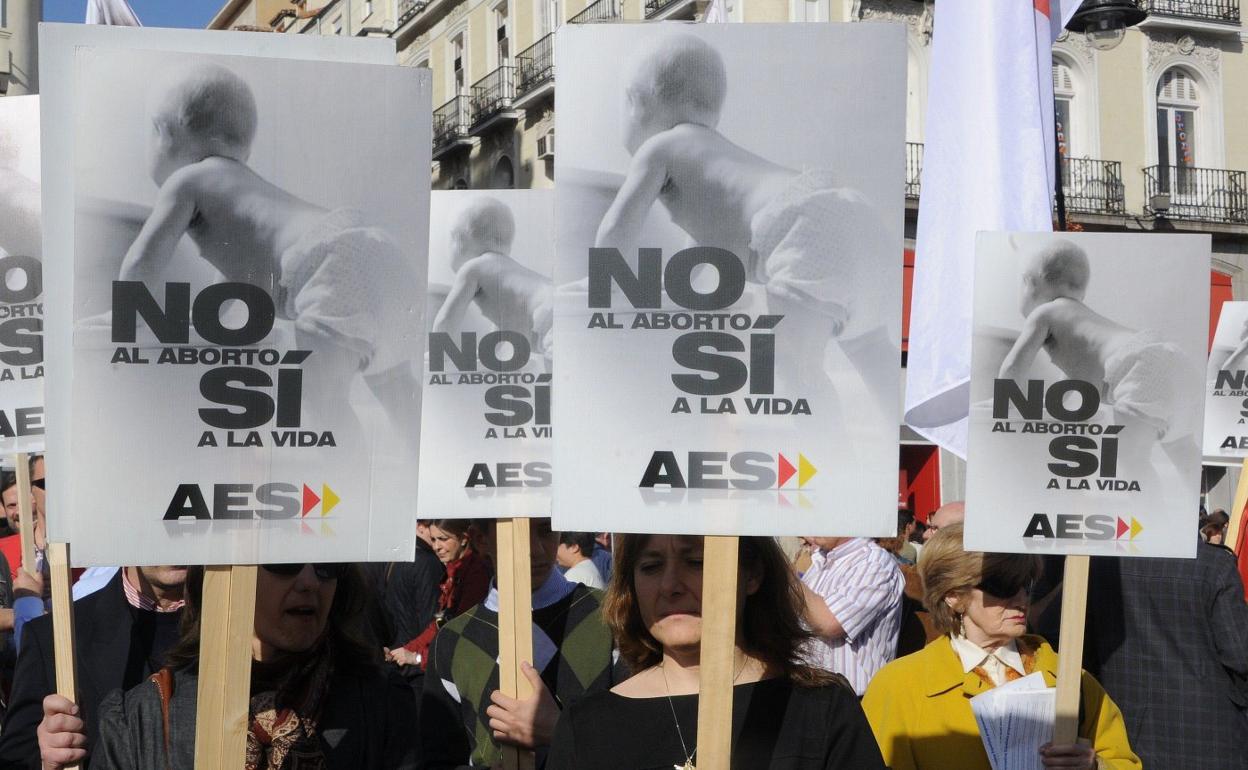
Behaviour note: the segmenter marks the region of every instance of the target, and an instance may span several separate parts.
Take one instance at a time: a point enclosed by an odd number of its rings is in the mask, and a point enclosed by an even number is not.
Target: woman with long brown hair
[[[697,702],[702,624],[702,537],[665,535],[624,535],[616,542],[615,567],[604,605],[604,615],[615,636],[622,656],[637,674],[609,691],[586,697],[562,712],[546,770],[631,770],[655,767],[694,768],[697,758]],[[740,544],[736,647],[734,657],[733,720],[733,767],[745,770],[811,770],[829,768],[883,769],[882,759],[852,689],[839,677],[807,666],[800,649],[809,636],[801,622],[802,594],[787,561],[773,538],[743,537]]]

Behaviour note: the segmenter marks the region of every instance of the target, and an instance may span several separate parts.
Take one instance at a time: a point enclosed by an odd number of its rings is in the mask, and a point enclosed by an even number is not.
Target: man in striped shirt
[[[805,621],[816,636],[807,649],[807,656],[812,665],[844,675],[860,697],[877,670],[894,658],[900,626],[904,579],[892,554],[865,538],[838,538],[806,537],[805,542],[811,549],[811,567],[801,576],[806,603]]]

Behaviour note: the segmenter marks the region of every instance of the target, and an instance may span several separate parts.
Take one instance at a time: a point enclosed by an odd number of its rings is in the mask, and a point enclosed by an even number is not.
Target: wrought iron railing
[[[569,19],[569,23],[585,23],[606,22],[619,20],[622,16],[622,0],[597,0]]]
[[[1062,184],[1066,210],[1072,212],[1107,214],[1125,214],[1125,192],[1120,162],[1081,158],[1064,158],[1062,162]]]
[[[665,11],[671,7],[685,1],[686,0],[645,0],[645,15],[647,19],[651,18]]]
[[[460,94],[433,111],[433,146],[435,151],[468,134],[469,126],[469,96]]]
[[[924,146],[922,143],[906,142],[905,196],[909,198],[918,198],[920,193],[920,186]]]
[[[1150,14],[1220,22],[1241,23],[1240,0],[1143,0],[1140,6]]]
[[[552,80],[554,75],[553,58],[553,33],[545,36],[515,57],[516,79],[516,96],[521,96]]]
[[[1170,218],[1229,223],[1248,223],[1248,173],[1242,171],[1181,166],[1155,166],[1145,167],[1146,194],[1154,211]],[[1167,200],[1156,196],[1169,196]]]
[[[427,0],[400,0],[397,11],[398,17],[395,27],[400,27],[423,10],[428,4]]]
[[[471,121],[473,126],[477,126],[510,107],[515,94],[515,66],[505,65],[497,68],[473,85],[471,91]]]

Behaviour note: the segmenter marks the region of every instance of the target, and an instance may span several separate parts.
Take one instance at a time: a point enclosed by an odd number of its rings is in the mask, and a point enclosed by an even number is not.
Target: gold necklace
[[[676,714],[664,668],[664,663],[660,662],[658,666],[665,685],[665,694],[681,746],[681,750],[686,758],[684,764],[673,764],[673,770],[696,770],[694,760],[697,750],[696,745],[692,752],[688,751],[679,722]],[[748,658],[743,655],[743,659],[733,679],[734,687],[743,672],[747,662]]]

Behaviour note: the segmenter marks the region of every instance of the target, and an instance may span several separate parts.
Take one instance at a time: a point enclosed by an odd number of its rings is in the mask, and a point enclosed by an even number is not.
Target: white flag
[[[910,323],[905,420],[916,431],[959,456],[965,457],[971,354],[971,311],[974,241],[977,230],[1051,231],[1054,169],[1054,142],[1051,44],[1079,4],[1079,0],[1039,0],[942,0],[935,13],[932,57]]]
[[[140,21],[126,0],[88,0],[85,23],[90,24],[124,26],[142,26]]]

